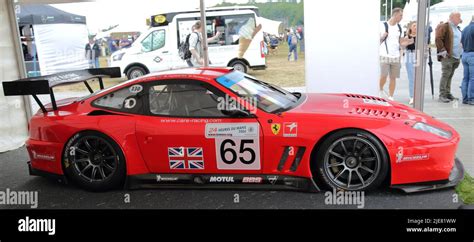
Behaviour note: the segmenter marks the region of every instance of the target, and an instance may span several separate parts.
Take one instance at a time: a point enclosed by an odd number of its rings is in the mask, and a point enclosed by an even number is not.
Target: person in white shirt
[[[403,10],[400,8],[394,8],[392,11],[392,15],[389,21],[383,23],[381,27],[380,48],[379,55],[380,53],[380,66],[381,70],[380,83],[380,97],[384,98],[388,96],[388,99],[393,101],[393,98],[396,86],[396,79],[400,77],[401,62],[401,48],[414,43],[414,39],[402,38],[402,29],[399,23],[400,23],[403,17]],[[388,95],[385,91],[384,87],[387,81],[387,77],[390,77],[389,91]]]

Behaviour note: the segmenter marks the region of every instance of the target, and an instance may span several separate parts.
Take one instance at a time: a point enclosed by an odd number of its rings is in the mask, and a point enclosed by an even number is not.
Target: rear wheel
[[[388,156],[381,142],[374,136],[367,132],[359,130],[346,130],[336,133],[327,138],[322,144],[317,153],[313,171],[313,175],[317,180],[321,180],[319,184],[329,189],[340,189],[352,191],[372,190],[380,186],[387,176],[389,168],[389,161]]]
[[[245,73],[247,73],[247,66],[243,61],[239,60],[236,60],[234,61],[230,64],[231,65],[229,66],[234,68],[234,70],[239,71]]]
[[[63,157],[63,166],[67,177],[82,188],[93,191],[105,191],[117,188],[123,184],[126,175],[125,160],[124,156],[119,146],[110,138],[100,133],[91,131],[76,134],[66,145]]]
[[[127,78],[130,80],[138,78],[147,74],[147,70],[146,72],[145,68],[138,66],[134,66],[130,68],[129,69],[126,74],[127,74]]]

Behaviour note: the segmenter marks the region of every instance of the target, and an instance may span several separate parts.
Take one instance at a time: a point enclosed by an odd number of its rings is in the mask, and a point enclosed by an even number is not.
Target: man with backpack
[[[383,23],[380,41],[380,61],[381,75],[379,83],[380,97],[383,98],[388,96],[389,100],[395,100],[393,98],[396,86],[396,79],[400,78],[401,60],[401,48],[414,43],[414,39],[402,38],[402,34],[403,32],[400,23],[403,18],[403,10],[400,8],[393,8],[391,17],[388,21]],[[388,75],[390,77],[389,90],[388,95],[384,90]]]
[[[204,66],[204,61],[203,54],[204,54],[202,42],[202,26],[201,21],[197,21],[192,28],[193,32],[187,36],[185,41],[180,45],[179,50],[179,54],[182,59],[186,61],[189,67],[193,67]],[[215,36],[207,39],[208,43],[213,42],[219,39],[221,32],[217,32]]]
[[[288,43],[289,47],[288,60],[289,62],[291,60],[291,56],[293,52],[294,58],[295,62],[296,61],[298,60],[297,47],[298,41],[298,37],[296,33],[295,34],[293,30],[289,30],[288,33]]]

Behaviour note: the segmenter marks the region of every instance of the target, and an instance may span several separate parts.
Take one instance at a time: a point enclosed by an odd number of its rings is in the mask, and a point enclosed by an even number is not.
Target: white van
[[[187,67],[188,63],[180,58],[178,49],[180,45],[192,31],[192,27],[200,18],[199,10],[187,12],[170,13],[152,16],[150,23],[152,27],[141,35],[129,48],[115,52],[111,58],[111,66],[120,68],[130,80],[149,73]],[[266,69],[266,60],[264,52],[263,32],[259,31],[251,41],[246,39],[242,41],[241,27],[253,29],[258,25],[259,17],[258,8],[254,7],[222,7],[206,9],[207,21],[206,26],[208,37],[214,36],[217,32],[221,32],[220,38],[214,43],[209,43],[209,54],[210,66],[221,67],[233,67],[238,70],[246,73],[248,69],[257,70]],[[244,48],[242,52],[242,43],[249,44],[248,49]]]

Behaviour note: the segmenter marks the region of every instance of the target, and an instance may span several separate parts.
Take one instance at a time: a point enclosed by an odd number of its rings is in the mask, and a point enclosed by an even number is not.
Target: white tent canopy
[[[474,15],[474,0],[446,0],[442,2],[434,5],[430,9],[430,19],[434,27],[435,26],[442,21],[444,22],[448,21],[450,13],[454,11],[460,12],[463,20],[463,23],[460,24],[461,30],[470,23],[473,15]]]
[[[417,0],[409,0],[405,5],[403,12],[403,18],[400,24],[403,26],[406,26],[409,22],[414,21],[416,21],[417,18],[418,6]]]
[[[88,33],[84,16],[75,15],[65,12],[48,5],[30,4],[32,5],[22,5],[21,10],[18,15],[19,25],[28,27],[32,26],[34,33],[34,41],[36,45],[36,50],[39,60],[39,65],[42,75],[46,75],[65,71],[88,68],[89,65],[84,56],[84,47],[88,42]]]
[[[276,21],[261,17],[259,17],[258,20],[261,25],[262,23],[262,28],[263,32],[265,32],[269,34],[278,36],[280,33],[280,29],[282,22],[278,21]]]

